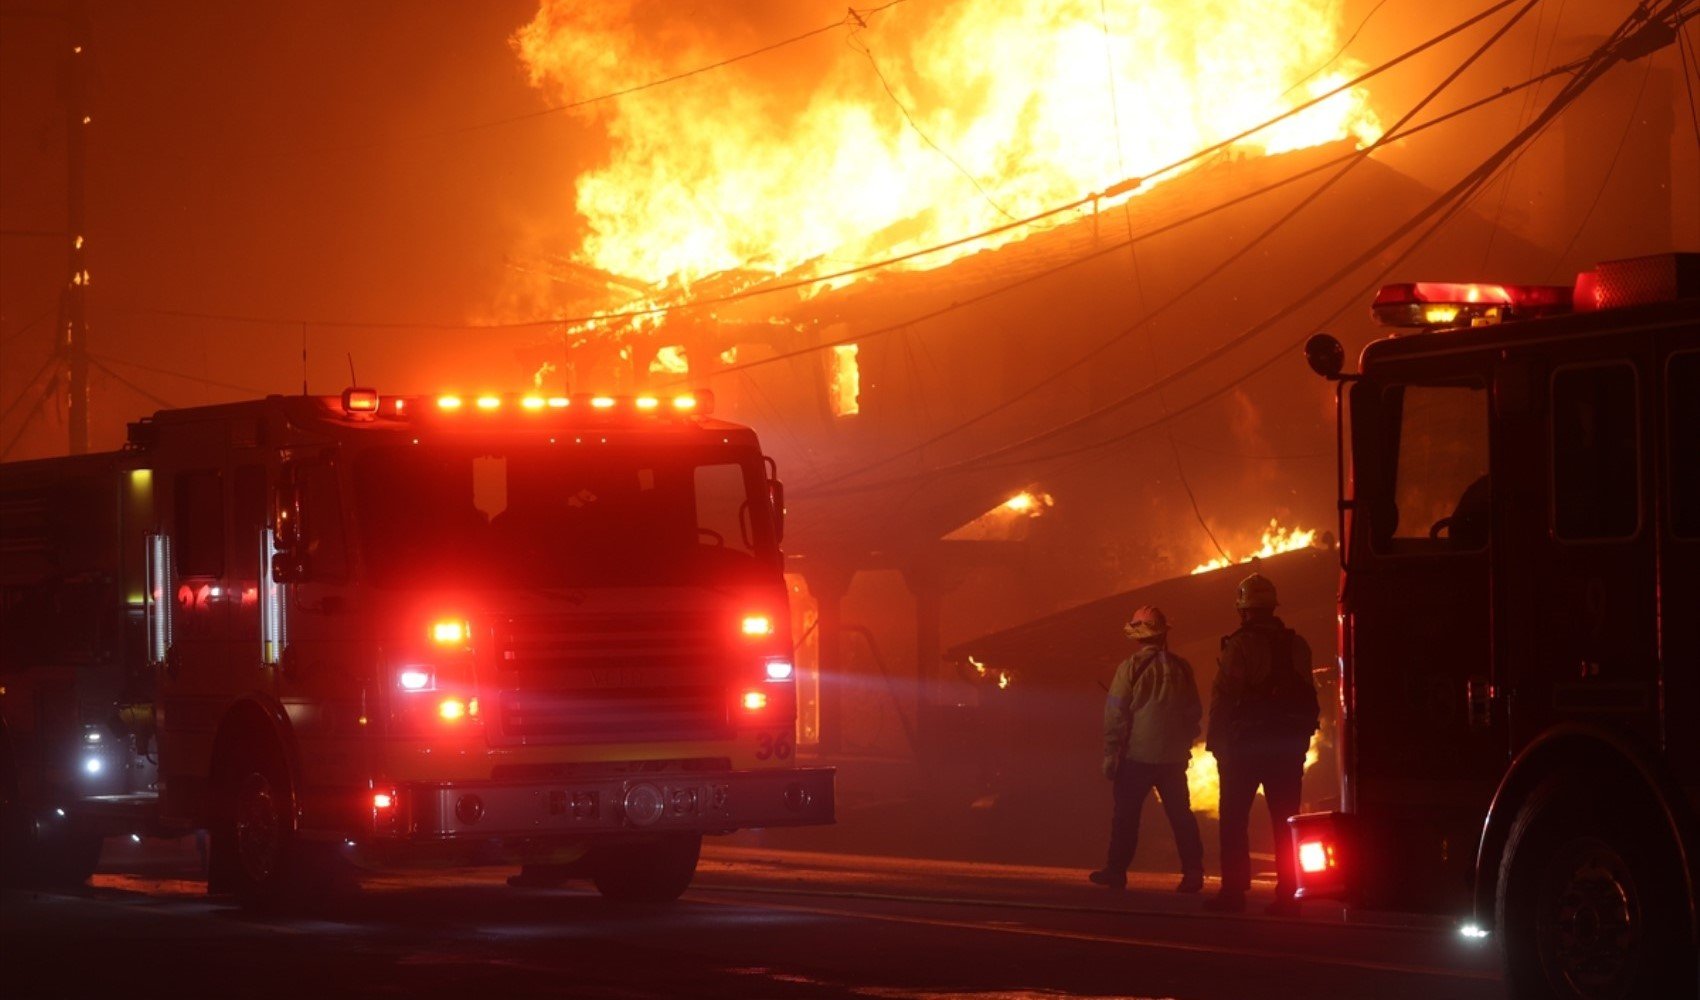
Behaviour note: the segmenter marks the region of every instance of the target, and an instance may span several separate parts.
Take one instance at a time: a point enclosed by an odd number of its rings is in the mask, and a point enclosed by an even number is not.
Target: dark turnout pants
[[[1291,898],[1296,888],[1293,852],[1290,846],[1287,819],[1300,810],[1304,752],[1259,750],[1228,752],[1217,754],[1220,792],[1220,830],[1222,889],[1228,893],[1244,893],[1250,886],[1249,820],[1259,784],[1263,787],[1273,827],[1278,898]]]
[[[1148,792],[1155,787],[1174,835],[1183,873],[1188,875],[1203,874],[1203,851],[1197,823],[1190,806],[1185,763],[1159,764],[1122,760],[1113,783],[1114,807],[1106,870],[1123,874],[1131,863],[1137,849],[1141,813]]]

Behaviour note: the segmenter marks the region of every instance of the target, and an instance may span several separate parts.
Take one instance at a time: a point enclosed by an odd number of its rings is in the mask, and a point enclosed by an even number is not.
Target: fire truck
[[[1356,374],[1342,374],[1344,353],[1336,339],[1320,333],[1305,348],[1313,370],[1336,381],[1341,412],[1341,536],[1347,540],[1339,602],[1341,812],[1295,816],[1290,823],[1302,897],[1456,917],[1464,937],[1498,939],[1514,996],[1694,996],[1700,799],[1700,253],[1605,262],[1567,286],[1425,283],[1386,286],[1375,299],[1374,314],[1401,332],[1366,346]]]
[[[79,883],[94,870],[104,837],[207,833],[209,890],[257,903],[290,897],[334,870],[440,864],[516,864],[534,881],[587,876],[610,899],[659,901],[678,897],[692,880],[703,834],[833,822],[833,770],[799,767],[795,754],[795,682],[782,566],[783,488],[751,429],[713,418],[709,393],[672,396],[506,395],[405,397],[357,387],[336,396],[283,397],[161,412],[131,425],[123,451],[0,466],[0,766],[7,875],[16,882]]]

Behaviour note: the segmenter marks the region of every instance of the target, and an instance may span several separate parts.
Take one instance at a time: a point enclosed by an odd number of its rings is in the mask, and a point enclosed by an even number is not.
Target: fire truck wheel
[[[1694,996],[1695,957],[1689,944],[1686,909],[1679,865],[1653,804],[1614,785],[1612,776],[1572,774],[1551,778],[1524,804],[1509,833],[1497,889],[1497,922],[1511,997],[1615,998],[1649,996]]]
[[[612,845],[595,849],[592,880],[603,898],[618,902],[658,903],[676,900],[688,887],[693,878],[701,848],[701,835],[697,833],[667,835],[661,840],[643,843]]]
[[[289,789],[280,754],[250,747],[239,752],[219,782],[217,820],[212,832],[212,868],[217,890],[231,892],[245,905],[273,904],[283,900],[291,887],[294,839],[289,817]]]

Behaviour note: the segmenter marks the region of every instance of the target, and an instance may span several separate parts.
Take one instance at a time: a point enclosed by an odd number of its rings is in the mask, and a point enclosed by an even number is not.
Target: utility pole
[[[69,452],[74,455],[87,453],[89,444],[89,402],[86,307],[89,278],[85,252],[85,132],[91,120],[86,103],[86,69],[90,31],[86,0],[70,0],[66,18],[68,27],[66,84],[68,195],[66,236],[68,243],[69,277],[62,299],[60,349],[68,369],[69,397]]]

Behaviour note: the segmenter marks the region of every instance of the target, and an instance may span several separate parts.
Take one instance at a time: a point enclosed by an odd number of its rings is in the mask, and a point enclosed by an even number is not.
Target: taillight
[[[373,789],[369,800],[372,830],[378,833],[395,833],[399,826],[399,795],[394,787]]]
[[[1346,814],[1336,812],[1298,815],[1288,820],[1291,837],[1289,844],[1296,860],[1297,896],[1304,898],[1341,898],[1349,895],[1350,885],[1349,819]]]

